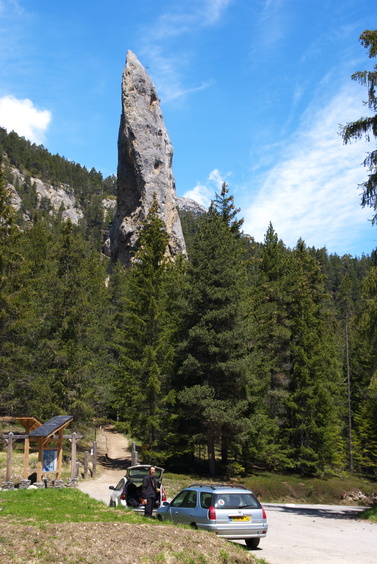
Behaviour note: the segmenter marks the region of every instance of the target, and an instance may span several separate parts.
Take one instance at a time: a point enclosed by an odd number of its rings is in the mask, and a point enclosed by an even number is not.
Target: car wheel
[[[260,538],[247,538],[249,539],[245,539],[246,544],[248,548],[257,548],[259,544],[260,540]]]
[[[196,530],[198,528],[196,523],[191,523],[190,526],[191,528]]]
[[[157,516],[157,520],[161,522],[162,520],[163,522],[163,518],[162,515],[158,514]]]
[[[111,499],[109,503],[109,507],[115,507],[116,505],[113,499]]]

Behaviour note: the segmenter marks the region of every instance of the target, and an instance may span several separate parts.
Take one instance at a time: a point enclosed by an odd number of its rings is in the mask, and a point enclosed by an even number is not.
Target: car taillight
[[[211,520],[216,520],[216,512],[213,506],[210,506],[208,510],[208,518]]]
[[[267,519],[267,516],[264,508],[262,506],[262,517],[263,519]]]
[[[167,500],[166,493],[163,487],[161,489],[161,494],[162,496],[161,501],[165,501]]]
[[[126,499],[126,495],[123,493],[121,493],[120,498],[121,500],[125,500]]]

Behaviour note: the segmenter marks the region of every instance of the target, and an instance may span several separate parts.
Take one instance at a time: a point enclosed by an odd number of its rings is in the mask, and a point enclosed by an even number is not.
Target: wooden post
[[[58,453],[57,466],[57,470],[56,479],[59,480],[61,479],[62,457],[62,454],[63,450],[62,446],[63,440],[63,429],[60,429],[58,433]]]
[[[133,466],[138,464],[138,454],[136,449],[136,445],[135,442],[132,442],[131,459],[131,465]]]
[[[29,471],[29,458],[30,446],[29,437],[24,438],[24,460],[23,477],[24,479],[28,479]]]
[[[89,455],[89,451],[85,451],[84,456],[84,479],[86,479],[88,474]]]
[[[71,455],[71,479],[75,478],[76,472],[76,434],[77,433],[73,432],[71,442],[72,440]]]
[[[41,482],[42,478],[43,458],[43,437],[38,437],[38,452],[37,473],[37,482]]]
[[[92,477],[95,478],[96,474],[97,455],[97,441],[94,441],[93,446],[93,454],[92,473]]]
[[[13,438],[14,434],[13,432],[9,432],[8,437],[7,458],[7,464],[5,481],[8,482],[12,481],[11,480],[12,464],[12,458]]]

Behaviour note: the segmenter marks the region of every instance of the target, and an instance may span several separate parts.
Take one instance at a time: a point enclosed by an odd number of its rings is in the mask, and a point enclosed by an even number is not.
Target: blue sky
[[[309,246],[326,247],[329,252],[354,255],[369,254],[377,245],[377,227],[371,227],[372,210],[360,208],[360,185],[368,176],[361,162],[376,143],[360,142],[345,146],[338,133],[340,125],[366,115],[366,89],[350,79],[352,72],[371,68],[377,61],[369,59],[358,39],[363,30],[377,28],[377,0],[178,0],[66,0],[62,2],[47,0],[0,0],[0,125],[90,169],[94,167],[107,176],[117,171],[117,139],[121,109],[120,88],[127,49],[132,50],[147,69],[157,89],[165,121],[174,149],[173,169],[179,196],[190,197],[206,205],[226,180],[245,221],[243,230],[262,242],[270,221],[287,246],[294,247],[300,236]]]

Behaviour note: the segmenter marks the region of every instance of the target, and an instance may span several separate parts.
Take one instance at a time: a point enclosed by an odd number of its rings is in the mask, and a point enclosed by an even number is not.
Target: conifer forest
[[[71,414],[77,427],[93,424],[93,419],[116,420],[126,434],[143,446],[143,460],[176,469],[203,468],[211,475],[219,474],[230,465],[298,473],[308,476],[354,471],[375,479],[377,471],[377,255],[358,256],[329,254],[326,248],[308,247],[302,239],[289,249],[270,224],[261,244],[242,231],[242,215],[226,183],[206,213],[199,217],[180,212],[188,254],[173,261],[166,259],[167,235],[155,200],[141,227],[140,243],[131,268],[125,269],[100,252],[111,218],[100,202],[108,196],[114,197],[116,180],[69,161],[1,129],[2,172],[0,192],[0,415],[34,416],[43,421],[57,414]],[[37,176],[45,181],[70,185],[84,212],[78,224],[62,220],[62,211],[53,212],[47,202],[39,202],[29,176]],[[362,204],[376,210],[376,150],[368,156]],[[376,131],[376,116],[343,126],[344,143]],[[22,201],[19,211],[12,206],[7,183],[14,184],[13,169],[21,170],[27,178],[17,189]],[[352,76],[368,88],[370,109],[377,111],[375,92],[377,72]],[[366,31],[360,38],[372,58],[377,52],[377,32]]]

